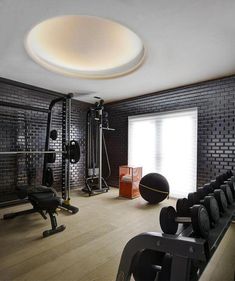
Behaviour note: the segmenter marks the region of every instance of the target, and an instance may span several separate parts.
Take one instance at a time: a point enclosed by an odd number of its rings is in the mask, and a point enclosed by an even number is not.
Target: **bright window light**
[[[143,175],[153,172],[159,173],[166,177],[170,185],[170,195],[177,198],[186,196],[190,192],[196,191],[197,156],[197,109],[191,109],[189,110],[179,111],[160,114],[155,114],[129,117],[128,146],[128,165],[143,166]]]

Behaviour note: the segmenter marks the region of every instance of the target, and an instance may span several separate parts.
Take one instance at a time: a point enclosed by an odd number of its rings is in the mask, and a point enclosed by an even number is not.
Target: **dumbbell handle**
[[[162,266],[158,265],[152,265],[152,268],[156,271],[161,271],[162,270]]]
[[[176,217],[175,220],[176,222],[181,223],[191,223],[192,221],[193,220],[189,217]]]

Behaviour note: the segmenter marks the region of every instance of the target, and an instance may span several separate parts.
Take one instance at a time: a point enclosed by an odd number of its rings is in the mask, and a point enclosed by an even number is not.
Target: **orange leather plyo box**
[[[130,167],[125,165],[119,167],[119,196],[124,197],[131,199],[136,198],[140,196],[139,189],[139,183],[142,177],[142,167]]]

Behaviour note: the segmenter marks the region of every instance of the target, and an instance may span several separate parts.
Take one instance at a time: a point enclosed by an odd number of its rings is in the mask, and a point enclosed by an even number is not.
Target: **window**
[[[167,113],[133,116],[129,117],[128,124],[128,165],[139,166],[143,166],[143,175],[153,172],[159,173],[166,177],[170,186],[170,195],[173,197],[185,197],[189,192],[196,191],[197,154],[197,109],[189,109],[191,110],[176,111]]]

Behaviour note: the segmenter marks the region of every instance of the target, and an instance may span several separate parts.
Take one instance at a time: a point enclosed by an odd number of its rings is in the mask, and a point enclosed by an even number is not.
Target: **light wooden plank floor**
[[[112,189],[107,193],[91,197],[84,196],[79,192],[74,192],[72,198],[73,204],[81,209],[77,215],[70,215],[60,210],[57,223],[66,225],[66,231],[44,239],[41,238],[42,232],[49,227],[49,221],[44,221],[39,214],[33,214],[16,218],[8,221],[0,220],[0,281],[12,280],[37,281],[51,280],[64,281],[76,280],[83,281],[111,281],[115,279],[122,251],[128,240],[139,233],[149,231],[160,231],[160,227],[158,221],[159,212],[162,207],[168,205],[174,205],[175,201],[170,199],[163,202],[156,206],[148,205],[143,199],[139,198],[132,200],[118,198],[118,189]],[[11,211],[26,209],[31,205],[22,205],[11,208],[0,210],[0,216]],[[206,276],[209,278],[213,275],[213,270],[209,270]],[[222,247],[222,251],[228,250],[228,246]],[[230,234],[227,240],[231,240],[232,234]],[[216,280],[214,279],[202,279],[205,280]],[[214,261],[217,265],[218,260]],[[226,281],[232,279],[223,279]]]

